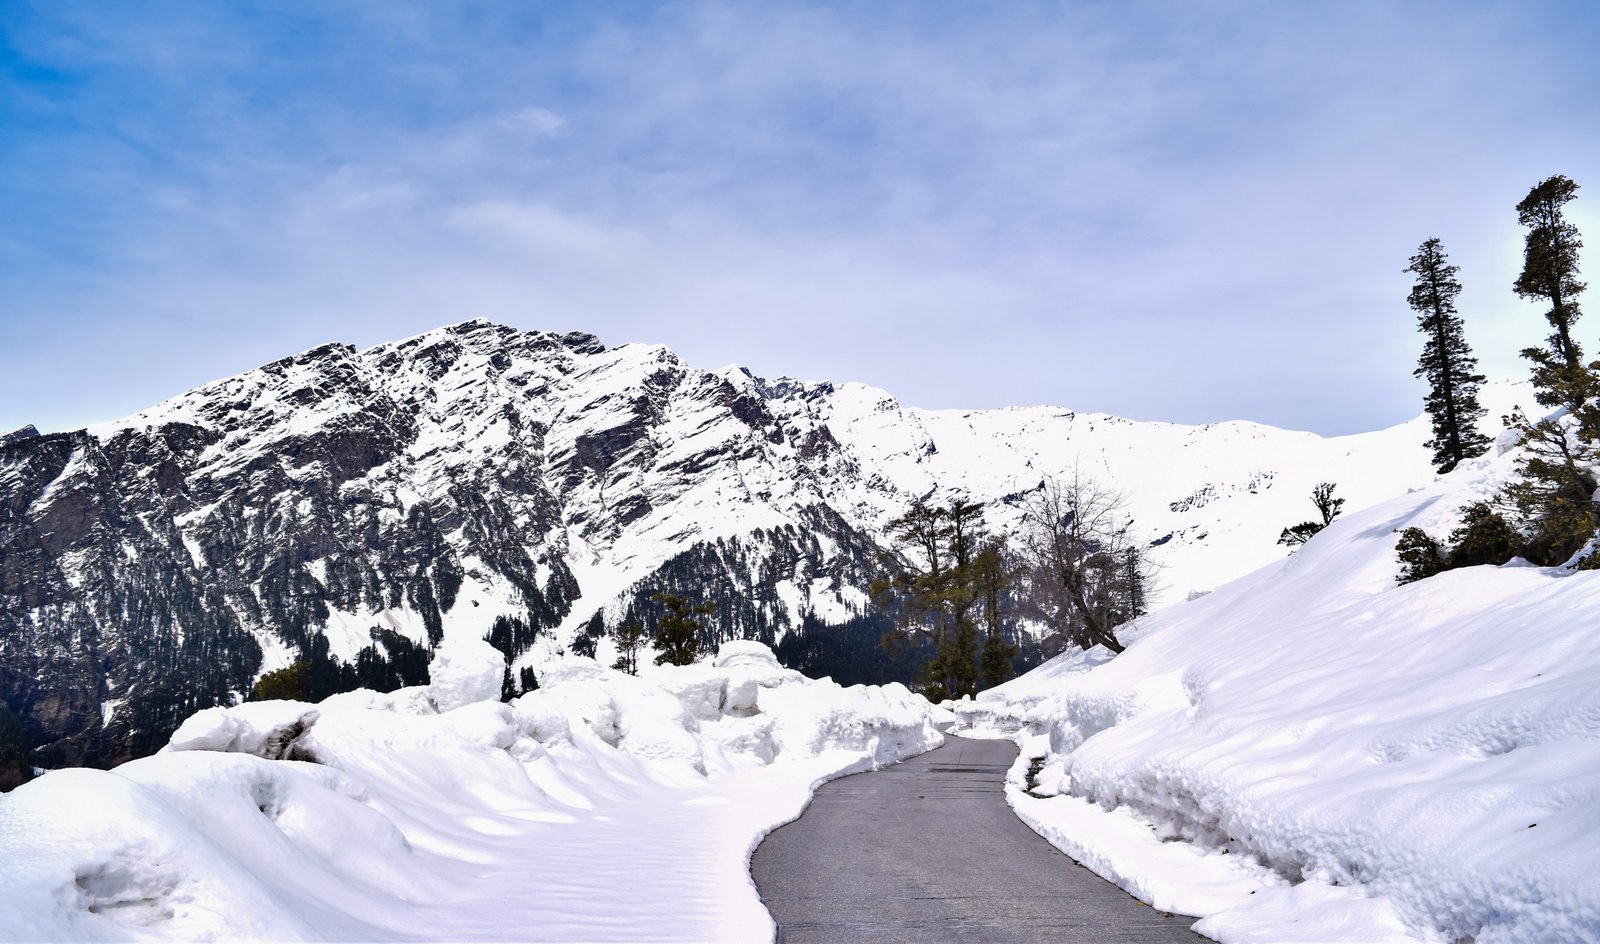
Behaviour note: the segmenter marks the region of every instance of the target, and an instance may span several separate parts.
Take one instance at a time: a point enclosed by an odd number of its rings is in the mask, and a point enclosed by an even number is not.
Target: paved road
[[[884,770],[847,777],[823,785],[800,819],[773,832],[755,852],[750,869],[777,926],[779,942],[836,942],[852,944],[871,942],[1087,942],[1205,942],[1187,928],[1194,918],[1163,916],[1071,860],[1022,823],[1004,802],[1003,779],[1018,750],[1011,742],[951,738],[940,748]]]

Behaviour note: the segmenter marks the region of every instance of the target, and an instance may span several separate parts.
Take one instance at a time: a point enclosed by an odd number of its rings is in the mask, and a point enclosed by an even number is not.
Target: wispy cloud
[[[1422,238],[1439,234],[1463,270],[1468,331],[1491,373],[1521,373],[1513,351],[1541,334],[1537,317],[1507,291],[1520,257],[1511,206],[1534,181],[1554,171],[1596,182],[1595,15],[1584,7],[1223,4],[1009,4],[991,12],[960,4],[576,6],[367,2],[308,11],[182,3],[74,12],[53,3],[1,14],[9,90],[0,106],[0,424],[72,425],[129,412],[185,387],[331,338],[369,344],[470,316],[670,344],[692,362],[881,384],[911,403],[944,407],[1038,402],[1195,422],[1241,416],[1335,432],[1399,421],[1420,409],[1410,372],[1416,348],[1401,267]]]

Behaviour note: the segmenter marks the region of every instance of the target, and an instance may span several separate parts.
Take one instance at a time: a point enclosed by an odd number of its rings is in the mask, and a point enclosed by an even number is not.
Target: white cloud
[[[1414,339],[1401,268],[1420,240],[1439,234],[1463,271],[1468,331],[1491,373],[1521,373],[1513,351],[1543,334],[1537,317],[1506,290],[1521,258],[1511,205],[1545,173],[1595,181],[1595,110],[1547,66],[1549,43],[1504,44],[1507,16],[1489,13],[1433,23],[1419,40],[1414,12],[1355,6],[1323,9],[1318,22],[1289,8],[1007,6],[983,15],[911,6],[765,8],[705,3],[672,6],[632,20],[597,12],[530,31],[507,9],[475,29],[442,6],[358,5],[362,21],[315,37],[318,58],[280,62],[257,24],[185,22],[172,33],[147,24],[138,33],[160,56],[125,47],[115,18],[82,25],[93,41],[45,43],[59,59],[122,63],[121,86],[149,82],[129,108],[119,87],[89,86],[145,151],[88,138],[60,144],[80,193],[72,214],[87,249],[81,264],[1,271],[14,319],[32,319],[20,351],[68,345],[109,380],[55,401],[63,423],[102,419],[199,381],[333,338],[368,344],[469,316],[668,343],[694,361],[881,384],[909,402],[932,406],[1048,402],[1150,418],[1209,420],[1242,416],[1333,431],[1375,426],[1415,414]],[[33,421],[48,380],[0,333],[0,423]],[[163,82],[188,96],[158,108]],[[146,359],[121,363],[130,342]]]

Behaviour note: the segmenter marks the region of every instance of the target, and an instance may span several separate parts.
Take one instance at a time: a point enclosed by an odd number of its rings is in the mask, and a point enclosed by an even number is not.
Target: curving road
[[[773,832],[756,850],[750,868],[762,897],[778,926],[778,941],[853,944],[871,942],[1084,942],[1088,944],[1127,942],[1200,942],[1208,940],[1186,929],[1195,920],[1155,911],[1071,860],[1021,822],[1005,802],[1002,784],[1018,749],[1010,741],[949,738],[943,747],[882,770],[824,783],[801,818]]]

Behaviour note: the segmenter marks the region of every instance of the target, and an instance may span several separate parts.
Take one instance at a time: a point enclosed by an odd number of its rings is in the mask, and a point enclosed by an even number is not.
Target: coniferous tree
[[[982,663],[981,674],[983,689],[992,688],[1010,679],[1014,673],[1014,660],[1020,649],[1017,645],[1008,641],[1003,634],[993,633],[985,636],[982,654]]]
[[[981,505],[958,499],[943,507],[918,505],[890,523],[889,536],[904,552],[885,559],[885,573],[872,583],[872,597],[883,610],[897,615],[895,628],[884,636],[883,643],[890,651],[908,642],[932,646],[919,680],[923,694],[934,702],[973,695],[992,677],[1007,677],[1015,650],[1003,637],[1006,592],[1014,573],[1005,565],[1003,541],[984,535]]]
[[[881,575],[872,582],[869,593],[882,610],[896,615],[894,628],[883,636],[882,645],[891,652],[908,642],[932,642],[933,651],[922,668],[920,683],[924,695],[935,703],[951,696],[945,665],[955,630],[948,609],[949,541],[954,531],[949,527],[947,509],[919,503],[888,524],[888,537],[903,550],[901,555],[886,555]]]
[[[1463,460],[1484,454],[1491,443],[1474,425],[1486,412],[1477,399],[1478,386],[1486,379],[1473,371],[1477,363],[1464,337],[1462,321],[1455,308],[1455,299],[1462,289],[1455,276],[1459,268],[1449,264],[1440,240],[1432,237],[1422,244],[1406,270],[1418,276],[1407,302],[1418,314],[1418,326],[1427,339],[1414,376],[1425,378],[1431,387],[1424,403],[1432,420],[1433,438],[1426,445],[1434,450],[1434,462],[1440,473],[1451,471]]]
[[[28,781],[32,776],[32,763],[26,733],[20,720],[16,718],[4,702],[0,702],[0,792],[5,792]]]
[[[978,661],[979,651],[979,639],[977,629],[968,618],[957,624],[938,660],[944,672],[944,686],[948,698],[959,699],[975,695],[978,691],[979,673]]]
[[[810,613],[803,613],[800,626],[776,641],[773,651],[781,664],[814,678],[831,677],[840,685],[901,683],[909,686],[917,682],[930,647],[925,643],[920,646],[895,634],[891,615],[875,608],[840,622],[828,622]],[[897,641],[888,648],[883,644],[886,633]]]
[[[1117,589],[1121,622],[1127,622],[1140,618],[1148,613],[1147,600],[1147,585],[1150,581],[1151,569],[1143,548],[1137,545],[1130,545],[1121,551],[1117,558],[1121,572],[1120,579],[1112,582]]]
[[[1461,508],[1462,522],[1449,536],[1451,548],[1446,565],[1448,569],[1488,564],[1500,565],[1509,561],[1524,544],[1523,536],[1488,502],[1472,502]]]
[[[1497,496],[1487,501],[1472,502],[1459,508],[1461,523],[1450,533],[1447,545],[1433,538],[1419,527],[1409,527],[1402,530],[1395,549],[1403,566],[1396,582],[1404,584],[1424,579],[1447,570],[1480,565],[1502,565],[1530,547],[1522,534],[1496,508],[1502,500]]]
[[[981,675],[983,688],[993,688],[1012,677],[1014,663],[1019,647],[1006,639],[1005,622],[1005,597],[1016,577],[1015,569],[1007,564],[1003,539],[995,538],[987,542],[974,560],[972,570],[972,584],[981,609],[984,631],[981,664]]]
[[[1440,542],[1428,535],[1422,528],[1412,526],[1401,531],[1396,547],[1397,555],[1403,568],[1397,579],[1398,584],[1406,584],[1432,576],[1445,570],[1444,550]]]
[[[1531,535],[1522,551],[1535,564],[1554,566],[1565,562],[1588,543],[1600,528],[1600,507],[1594,500],[1597,486],[1595,444],[1584,432],[1584,424],[1548,418],[1532,423],[1518,411],[1507,421],[1521,431],[1525,453],[1518,466],[1519,478],[1506,486],[1505,493],[1522,528]],[[1600,560],[1590,554],[1585,565],[1593,568]]]
[[[959,698],[975,695],[978,690],[979,633],[974,611],[980,601],[975,579],[975,564],[980,555],[984,540],[981,515],[982,505],[957,498],[945,508],[949,531],[949,557],[952,566],[941,589],[952,619],[953,631],[946,639],[947,649],[941,660],[946,676],[945,683],[950,698]]]
[[[619,655],[611,667],[631,675],[638,675],[638,651],[646,645],[644,627],[636,621],[629,621],[618,630],[617,644],[619,648]]]
[[[284,668],[266,673],[256,682],[252,694],[256,700],[272,700],[279,699],[304,701],[308,699],[308,682],[311,666],[306,660],[298,660]]]
[[[1564,217],[1564,206],[1575,198],[1578,184],[1559,174],[1537,184],[1517,206],[1519,221],[1527,228],[1524,267],[1513,287],[1519,296],[1546,305],[1545,317],[1553,329],[1545,347],[1524,349],[1522,355],[1532,361],[1536,397],[1543,406],[1565,406],[1569,414],[1532,421],[1518,412],[1507,421],[1521,432],[1526,455],[1519,465],[1520,478],[1505,490],[1527,540],[1522,553],[1532,561],[1550,567],[1585,551],[1584,567],[1600,565],[1600,555],[1589,553],[1600,525],[1600,506],[1595,503],[1597,446],[1600,435],[1600,361],[1584,365],[1581,350],[1571,331],[1580,314],[1577,297],[1586,287],[1578,278],[1578,250],[1583,246],[1577,228]]]
[[[700,652],[701,634],[704,624],[700,617],[708,616],[716,610],[712,603],[689,604],[685,599],[672,594],[658,593],[652,600],[665,606],[667,612],[660,618],[656,639],[660,652],[655,659],[657,664],[668,663],[684,667],[693,663]]]
[[[1581,314],[1577,297],[1586,286],[1578,280],[1581,240],[1576,226],[1564,218],[1564,206],[1575,198],[1579,186],[1567,177],[1557,174],[1536,185],[1516,207],[1520,223],[1527,228],[1524,267],[1512,287],[1519,296],[1548,306],[1544,314],[1552,329],[1546,347],[1526,348],[1520,353],[1534,363],[1533,376],[1539,403],[1548,406],[1566,405],[1576,414],[1596,395],[1594,370],[1583,365],[1581,348],[1570,331]]]

